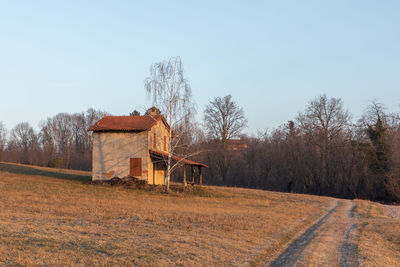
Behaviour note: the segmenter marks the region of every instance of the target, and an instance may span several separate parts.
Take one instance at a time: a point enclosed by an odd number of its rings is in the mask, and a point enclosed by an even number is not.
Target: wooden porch
[[[176,156],[177,155],[172,155],[171,158],[172,160],[181,164],[182,164],[183,172],[183,183],[185,187],[188,183],[187,178],[187,166],[191,167],[190,168],[190,175],[189,180],[191,184],[195,184],[195,173],[197,169],[199,176],[199,184],[201,185],[203,182],[203,174],[202,169],[208,167],[207,165]],[[150,154],[151,157],[159,160],[166,161],[168,157],[168,153],[162,152],[161,151],[149,150]]]

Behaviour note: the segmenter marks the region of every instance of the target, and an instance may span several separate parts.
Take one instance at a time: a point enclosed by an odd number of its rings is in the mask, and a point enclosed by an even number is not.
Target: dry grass
[[[85,182],[91,181],[91,173],[86,171],[69,170],[65,169],[60,169],[44,167],[27,165],[11,163],[0,162],[0,172],[6,172],[20,174],[39,176],[56,178],[73,180],[77,180]]]
[[[45,172],[45,177],[23,168],[18,172],[14,166],[12,172],[6,172],[7,164],[2,164],[0,170],[0,263],[4,265],[130,265],[153,266],[176,265],[245,265],[262,263],[270,259],[275,252],[284,245],[299,231],[303,229],[325,212],[329,205],[329,198],[254,190],[210,187],[202,187],[198,190],[202,196],[180,193],[167,195],[156,192],[150,192],[113,187],[91,185],[81,181],[85,174],[62,171],[68,177],[52,175],[56,170],[38,169]]]
[[[78,175],[91,177],[91,172],[87,171],[76,170],[64,169],[59,168],[43,167],[41,166],[27,165],[15,163],[3,162],[1,164],[7,165],[10,168],[14,166],[18,166],[21,171],[21,168],[31,169],[41,171],[53,172],[57,173],[68,174]]]
[[[361,260],[363,266],[399,266],[400,258],[400,218],[391,218],[387,216],[384,211],[384,206],[380,204],[367,201],[356,200],[356,212],[360,215],[359,238],[359,249]]]

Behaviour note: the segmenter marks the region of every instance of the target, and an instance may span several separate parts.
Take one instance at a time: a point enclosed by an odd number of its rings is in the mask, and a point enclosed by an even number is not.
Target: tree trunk
[[[183,183],[185,187],[187,186],[186,173],[186,166],[184,163],[183,168]]]
[[[165,186],[165,193],[168,193],[170,184],[170,174],[171,168],[170,170],[171,162],[171,155],[170,152],[168,156],[167,169],[166,181]]]
[[[202,167],[199,167],[199,184],[202,185]]]

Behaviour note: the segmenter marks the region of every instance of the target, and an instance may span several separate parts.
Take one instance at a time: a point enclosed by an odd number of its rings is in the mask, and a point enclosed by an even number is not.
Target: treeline
[[[91,170],[92,164],[92,146],[91,133],[86,130],[97,121],[108,113],[93,109],[89,109],[85,112],[72,114],[64,113],[60,113],[40,123],[40,129],[37,133],[30,124],[26,122],[19,123],[8,132],[5,128],[0,122],[0,161],[6,161],[18,163],[63,168],[67,168],[81,170]]]
[[[205,141],[197,145],[197,149],[205,151],[198,159],[209,165],[204,178],[205,182],[211,184],[265,189],[286,192],[303,193],[348,198],[359,198],[383,201],[400,201],[400,115],[387,113],[383,105],[378,103],[372,103],[358,121],[354,124],[350,115],[340,99],[329,98],[324,95],[310,101],[306,108],[293,120],[273,131],[260,134],[256,137],[242,136],[232,147],[231,140],[224,139],[224,131],[228,133],[230,129],[224,125],[233,124],[229,117],[235,112],[228,112],[219,106],[207,111],[205,115],[206,130]],[[227,108],[233,102],[229,100],[222,104]],[[208,120],[209,116],[216,116],[218,120]],[[233,101],[235,111],[240,110]]]
[[[243,109],[229,96],[217,97],[206,106],[203,127],[192,121],[186,126],[192,129],[182,137],[185,141],[184,149],[195,155],[195,159],[208,165],[203,175],[203,182],[209,184],[255,188],[287,192],[303,193],[348,198],[359,198],[383,201],[400,201],[400,115],[386,112],[385,107],[379,103],[371,103],[359,120],[354,120],[345,108],[341,100],[323,95],[310,101],[304,110],[294,119],[272,131],[261,133],[256,136],[246,136],[242,134],[247,124]],[[27,123],[20,123],[8,132],[0,122],[0,160],[28,164],[84,170],[91,170],[92,146],[91,133],[86,130],[108,113],[92,109],[85,112],[73,114],[61,113],[42,122],[38,133]],[[180,174],[176,172],[172,179],[180,181]],[[181,129],[173,129],[177,134]],[[130,115],[139,115],[137,111]]]

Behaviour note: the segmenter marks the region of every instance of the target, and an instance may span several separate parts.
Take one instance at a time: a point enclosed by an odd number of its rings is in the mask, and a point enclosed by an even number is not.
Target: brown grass
[[[378,203],[366,201],[356,200],[356,212],[360,215],[359,238],[359,250],[363,266],[399,266],[400,258],[400,218],[391,218],[385,215],[384,206]]]
[[[210,187],[198,187],[187,195],[185,192],[166,195],[155,191],[132,190],[118,187],[92,185],[70,177],[53,177],[48,173],[44,176],[39,175],[25,169],[6,172],[4,163],[0,172],[0,263],[4,265],[130,265],[153,266],[176,265],[246,265],[266,262],[299,231],[303,229],[322,215],[329,205],[329,198],[302,195],[278,193],[256,190]],[[78,174],[64,170],[59,173]],[[52,173],[56,170],[38,169]]]

